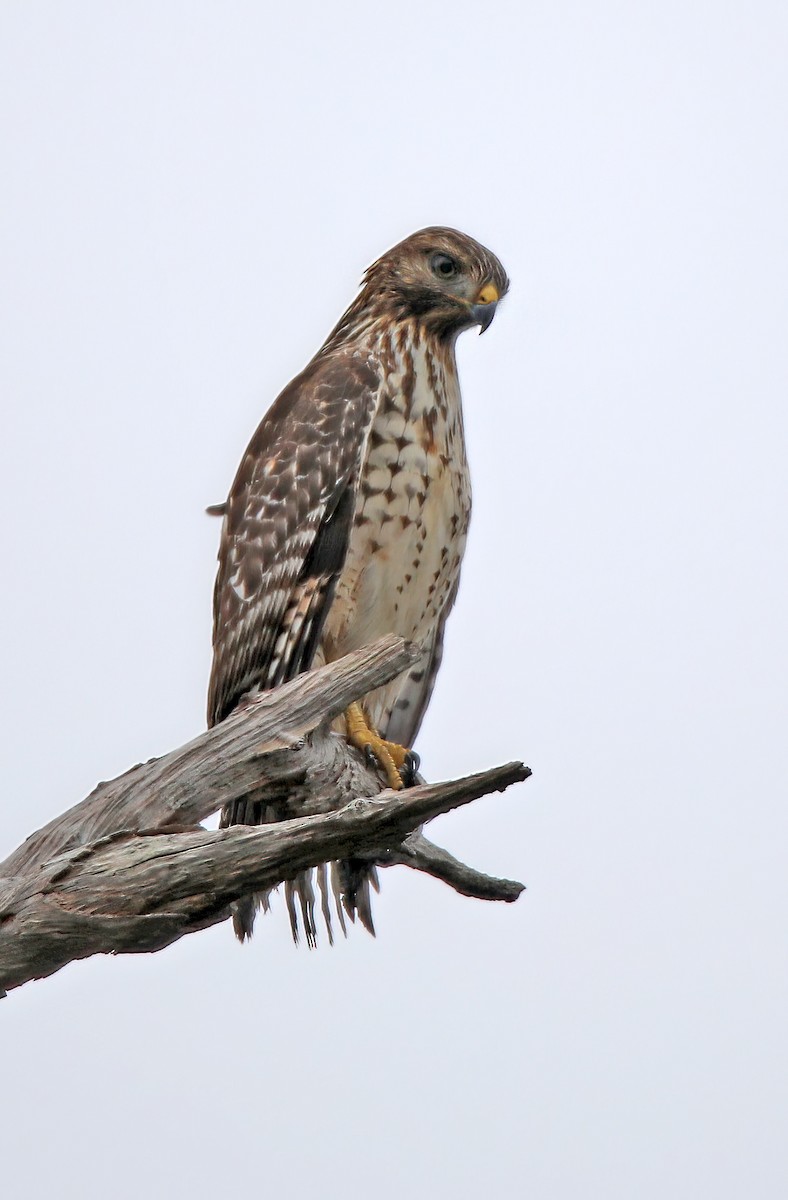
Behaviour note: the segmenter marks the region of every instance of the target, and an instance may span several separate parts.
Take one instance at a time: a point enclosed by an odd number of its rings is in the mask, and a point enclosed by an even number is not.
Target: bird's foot
[[[348,742],[360,749],[384,770],[389,787],[397,791],[414,783],[419,764],[419,758],[414,752],[396,743],[388,741],[380,736],[369,723],[359,703],[352,703],[345,712]]]

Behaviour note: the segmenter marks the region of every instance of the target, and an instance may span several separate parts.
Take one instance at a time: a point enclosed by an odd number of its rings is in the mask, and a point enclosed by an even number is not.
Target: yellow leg
[[[384,769],[389,786],[396,791],[403,787],[403,780],[399,768],[403,767],[409,760],[411,753],[407,748],[381,738],[370,725],[360,704],[356,702],[350,705],[345,713],[348,740],[353,745],[363,750],[369,749]]]

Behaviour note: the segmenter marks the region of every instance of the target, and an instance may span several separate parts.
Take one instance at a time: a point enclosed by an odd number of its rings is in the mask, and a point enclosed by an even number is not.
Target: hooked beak
[[[492,322],[499,299],[499,292],[493,283],[487,283],[480,290],[475,301],[471,306],[471,313],[475,323],[480,325],[480,333],[484,333]]]

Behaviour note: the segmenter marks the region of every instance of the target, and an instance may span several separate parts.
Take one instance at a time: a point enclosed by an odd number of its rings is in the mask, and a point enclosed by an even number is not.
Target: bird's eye
[[[440,278],[445,279],[451,278],[458,274],[459,268],[455,260],[449,256],[441,253],[435,253],[431,260],[431,267],[434,274]]]

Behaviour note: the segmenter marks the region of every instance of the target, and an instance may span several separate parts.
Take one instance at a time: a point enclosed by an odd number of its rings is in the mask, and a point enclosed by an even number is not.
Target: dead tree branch
[[[391,679],[413,661],[416,653],[400,639],[389,637],[336,663],[314,671],[259,697],[219,725],[171,753],[135,767],[113,781],[102,783],[88,797],[30,837],[0,865],[0,988],[8,989],[55,972],[70,961],[97,953],[142,952],[160,949],[184,935],[226,919],[231,903],[245,893],[268,889],[308,868],[333,859],[360,855],[382,865],[404,865],[437,876],[465,895],[512,901],[522,892],[522,885],[481,875],[413,831],[435,816],[528,777],[530,770],[517,762],[456,781],[418,786],[403,792],[382,791],[379,777],[344,739],[328,731],[328,723],[354,699]],[[272,801],[278,819],[273,824],[208,831],[198,824],[224,805],[255,790]]]

